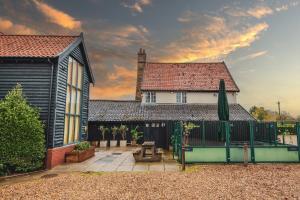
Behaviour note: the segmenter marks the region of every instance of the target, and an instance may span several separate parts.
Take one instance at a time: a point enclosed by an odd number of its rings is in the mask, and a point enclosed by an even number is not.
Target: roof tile
[[[220,79],[224,79],[226,86],[227,91],[233,91],[238,92],[239,90],[230,73],[227,67],[224,62],[212,63],[151,63],[147,62],[145,67],[143,75],[143,79],[141,87],[142,90],[171,91],[169,90],[186,91],[218,91],[219,87],[219,83]]]
[[[66,48],[76,40],[80,36],[66,36],[44,35],[0,35],[0,57],[48,57],[50,58],[57,57],[59,53],[63,52]]]

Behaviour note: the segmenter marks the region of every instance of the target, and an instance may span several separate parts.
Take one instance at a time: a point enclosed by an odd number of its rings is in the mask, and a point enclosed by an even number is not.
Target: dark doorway
[[[144,140],[147,141],[155,141],[155,146],[158,148],[162,148],[167,149],[168,147],[167,132],[166,127],[164,123],[151,123],[147,124],[147,122],[145,126],[144,136]]]

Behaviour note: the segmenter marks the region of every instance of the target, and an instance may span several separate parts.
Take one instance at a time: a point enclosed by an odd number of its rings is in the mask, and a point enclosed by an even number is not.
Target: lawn
[[[15,183],[10,183],[0,186],[0,199],[101,199],[225,199],[300,199],[300,165],[294,164],[262,164],[260,165],[250,165],[246,168],[241,165],[204,165],[188,167],[187,172],[122,172],[100,173],[77,173],[59,174],[58,176],[45,178],[36,178],[32,180]]]

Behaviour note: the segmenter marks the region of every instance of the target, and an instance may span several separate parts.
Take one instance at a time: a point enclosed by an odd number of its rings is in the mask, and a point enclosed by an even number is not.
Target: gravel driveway
[[[0,199],[101,199],[300,199],[300,165],[267,164],[263,165],[252,165],[245,167],[238,165],[213,165],[193,166],[188,168],[186,172],[116,172],[94,173],[74,173],[60,174],[56,177],[40,178],[34,180],[0,186]]]

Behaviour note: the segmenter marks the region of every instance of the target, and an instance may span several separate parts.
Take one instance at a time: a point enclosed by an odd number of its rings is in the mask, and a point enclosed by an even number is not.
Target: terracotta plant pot
[[[132,140],[131,143],[132,146],[135,146],[136,144],[136,140]]]
[[[111,140],[110,143],[110,147],[116,147],[117,145],[117,140]]]
[[[95,154],[95,147],[90,147],[90,148],[84,151],[74,151],[67,153],[66,152],[65,158],[67,163],[75,163],[84,161],[88,159],[89,158],[93,157]]]
[[[120,140],[120,147],[126,147],[127,145],[127,141],[125,140]]]
[[[100,141],[100,147],[107,147],[107,141]]]

